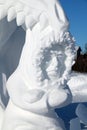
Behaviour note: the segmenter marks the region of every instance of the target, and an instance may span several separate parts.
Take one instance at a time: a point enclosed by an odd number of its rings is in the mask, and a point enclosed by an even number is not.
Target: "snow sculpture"
[[[8,1],[0,1],[1,7],[0,16],[0,20],[6,16],[7,16],[7,21],[9,22],[16,18],[17,26],[21,25],[26,32],[25,44],[24,44],[20,59],[18,66],[14,72],[12,73],[7,82],[7,87],[8,93],[10,97],[8,104],[5,110],[1,126],[1,130],[35,130],[37,127],[37,130],[65,130],[64,124],[62,120],[57,116],[53,110],[56,108],[60,108],[67,105],[72,102],[72,95],[67,85],[67,82],[69,78],[69,74],[74,60],[75,52],[74,41],[72,37],[68,31],[68,22],[59,1],[53,0],[49,1],[49,0],[38,1],[34,0],[30,1],[30,0],[21,1],[23,0],[12,1],[14,0]],[[12,30],[15,30],[16,26],[13,27]]]
[[[16,19],[16,21],[18,26],[22,25],[24,27],[25,25],[25,28],[33,28],[34,25],[39,21],[40,21],[41,29],[43,29],[49,24],[54,28],[55,38],[57,41],[58,39],[58,37],[62,35],[62,34],[67,28],[69,23],[68,22],[65,16],[63,9],[62,9],[60,4],[59,1],[55,0],[50,0],[52,1],[46,0],[41,1],[35,0],[37,1],[33,0],[32,1],[28,0],[24,0],[26,1],[20,0],[14,0],[16,1],[11,0],[7,1],[9,0],[0,0],[0,19],[3,19],[6,15],[7,17],[8,22],[12,21],[15,17]],[[62,27],[62,31],[61,29]]]
[[[68,85],[72,93],[72,103],[78,103],[87,102],[87,74],[85,73],[80,73],[72,72],[70,76],[70,80],[68,81]]]
[[[79,104],[76,109],[76,113],[77,117],[71,120],[70,123],[70,130],[75,130],[73,129],[80,130],[86,130],[87,128],[87,107],[85,105],[81,104]],[[83,124],[83,128],[82,129],[81,124]]]
[[[85,105],[81,104],[79,104],[76,109],[76,115],[79,117],[80,121],[84,122],[82,123],[85,124],[87,127],[87,107]]]
[[[66,84],[67,83],[68,73],[70,70],[69,66],[67,66],[71,64],[70,58],[71,60],[71,54],[72,54],[73,57],[73,53],[70,52],[70,55],[68,51],[71,51],[71,44],[69,45],[67,44],[65,36],[62,42],[63,43],[50,42],[47,40],[48,38],[47,36],[42,39],[44,40],[40,40],[40,34],[41,36],[40,27],[38,23],[33,29],[32,32],[29,28],[27,31],[26,37],[26,41],[23,49],[19,64],[16,70],[11,76],[8,80],[7,85],[8,91],[11,99],[6,110],[5,120],[6,124],[2,126],[4,130],[7,128],[10,129],[16,129],[17,125],[19,126],[18,128],[24,127],[22,128],[27,129],[35,129],[37,126],[38,129],[50,129],[52,128],[61,130],[64,129],[63,126],[59,118],[57,119],[54,112],[51,110],[57,107],[62,107],[66,105],[71,102],[71,94]],[[24,124],[28,121],[29,124],[22,126],[19,124],[23,124],[23,119],[25,119]],[[23,113],[22,118],[20,120],[20,112],[19,108],[22,108],[21,113]],[[10,120],[11,122],[13,117],[13,122],[9,125],[8,126]],[[29,115],[27,114],[32,115],[27,117],[23,115]],[[11,111],[10,112],[11,116],[9,116],[9,110]],[[41,121],[41,120],[43,116],[44,121]],[[48,30],[48,26],[44,31]],[[62,57],[63,59],[61,64],[61,61]],[[11,113],[15,113],[15,115],[11,114]],[[39,49],[39,45],[41,45],[40,47]],[[39,118],[38,122],[37,118]],[[47,33],[42,32],[45,34]],[[48,34],[50,34],[49,31]],[[32,40],[35,39],[35,41]],[[29,38],[30,35],[30,40]],[[14,86],[13,84],[14,81]],[[41,125],[38,124],[40,123]]]
[[[76,119],[72,119],[70,122],[70,130],[81,130],[80,122],[79,118],[74,118]]]

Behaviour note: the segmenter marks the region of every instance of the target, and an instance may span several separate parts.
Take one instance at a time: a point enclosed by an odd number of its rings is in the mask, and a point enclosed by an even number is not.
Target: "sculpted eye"
[[[57,59],[61,64],[63,59],[63,54],[59,54],[58,56],[57,54]]]

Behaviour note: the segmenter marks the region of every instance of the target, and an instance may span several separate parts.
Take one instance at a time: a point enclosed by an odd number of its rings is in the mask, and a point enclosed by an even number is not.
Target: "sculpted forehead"
[[[52,47],[46,48],[43,50],[43,54],[44,58],[50,57],[50,56],[54,54],[57,55],[65,55],[65,47],[61,45],[55,44],[54,45],[50,46]]]

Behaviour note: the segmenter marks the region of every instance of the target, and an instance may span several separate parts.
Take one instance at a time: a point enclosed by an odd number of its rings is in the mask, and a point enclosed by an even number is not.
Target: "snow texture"
[[[0,0],[0,116],[0,130],[35,130],[37,127],[37,130],[65,130],[64,122],[58,117],[54,111],[55,108],[60,108],[65,106],[73,102],[87,102],[86,85],[86,76],[78,74],[73,73],[71,76],[70,80],[69,80],[71,69],[75,59],[76,53],[75,45],[74,44],[74,40],[70,33],[68,29],[69,23],[63,10],[58,0],[45,0],[39,1],[35,0],[29,1],[31,0]],[[86,126],[86,107],[82,105],[79,105],[76,110],[76,115],[77,113],[78,118],[71,120],[70,125],[70,130],[74,130],[76,129],[81,130],[80,121],[82,121]],[[82,112],[84,110],[85,114]]]

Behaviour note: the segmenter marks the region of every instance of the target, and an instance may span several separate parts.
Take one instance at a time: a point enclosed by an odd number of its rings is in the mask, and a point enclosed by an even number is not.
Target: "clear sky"
[[[61,3],[68,18],[70,22],[70,30],[72,34],[75,38],[76,42],[77,45],[81,46],[82,50],[84,50],[85,43],[87,43],[87,0],[60,0]]]

